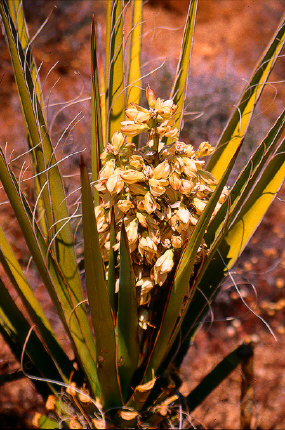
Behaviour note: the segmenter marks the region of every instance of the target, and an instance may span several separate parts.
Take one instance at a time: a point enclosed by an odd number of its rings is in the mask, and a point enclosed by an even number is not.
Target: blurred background
[[[285,193],[284,185],[233,272],[236,285],[227,279],[215,305],[210,310],[209,314],[185,360],[182,376],[184,394],[189,391],[227,354],[242,341],[255,341],[255,427],[261,429],[280,429],[285,427],[285,359],[283,351],[285,346],[285,249],[284,245]],[[285,0],[199,0],[196,30],[181,139],[195,145],[206,139],[214,146],[228,117],[255,65],[273,34],[285,10]],[[108,0],[79,0],[24,0],[24,7],[31,37],[36,35],[33,44],[37,65],[41,67],[40,73],[53,141],[57,148],[58,159],[69,156],[61,165],[65,176],[69,176],[67,194],[76,189],[79,179],[77,175],[78,155],[73,153],[86,149],[86,156],[90,158],[90,32],[92,12],[95,14],[102,50],[104,50],[105,11]],[[168,98],[179,55],[188,4],[188,0],[150,0],[145,2],[143,22],[143,55],[142,59],[143,89],[149,84],[160,98]],[[14,159],[27,150],[22,118],[8,52],[3,35],[0,39],[0,145]],[[285,63],[284,54],[279,59],[261,98],[231,182],[241,169],[244,163],[284,107],[285,91]],[[241,374],[238,368],[193,414],[193,425],[202,428],[239,428],[239,404]],[[29,425],[33,413],[43,407],[30,382],[25,380],[0,385],[0,427],[22,427]],[[11,238],[25,267],[30,263],[25,258],[24,245],[9,207],[0,205],[0,222]],[[0,337],[0,375],[20,367]],[[36,274],[31,269],[28,276],[33,279],[37,294],[44,302],[55,327],[57,322],[45,293]],[[128,10],[126,16],[126,47],[128,39]],[[18,158],[19,172],[26,157]],[[271,334],[266,324],[270,325],[278,341]],[[38,29],[46,21],[44,28],[37,34]],[[6,199],[0,190],[1,202]],[[29,194],[28,181],[24,189]],[[75,198],[71,197],[71,205]]]

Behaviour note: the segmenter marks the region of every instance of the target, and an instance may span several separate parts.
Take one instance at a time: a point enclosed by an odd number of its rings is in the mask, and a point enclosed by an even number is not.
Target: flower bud
[[[114,152],[116,154],[118,153],[121,147],[124,143],[125,139],[122,133],[116,131],[113,135],[111,140]]]
[[[167,275],[172,269],[174,265],[173,256],[173,250],[167,250],[163,255],[159,257],[154,266],[154,279],[156,283],[160,286],[162,286],[165,281],[167,277]]]
[[[126,230],[129,243],[129,245],[137,244],[136,243],[136,242],[138,238],[138,222],[137,218],[135,218],[126,226]]]
[[[137,212],[136,217],[137,217],[139,222],[143,227],[147,228],[147,224],[148,226],[146,218],[141,212]]]
[[[45,406],[47,410],[55,410],[57,400],[56,396],[53,395],[49,395],[47,400]]]
[[[99,177],[101,179],[107,179],[114,173],[115,167],[115,160],[113,159],[108,161],[107,161],[105,165],[101,171]]]
[[[158,179],[167,179],[170,173],[170,166],[167,160],[165,160],[156,167],[155,168],[153,172],[153,178]]]
[[[148,130],[149,129],[147,125],[143,124],[137,124],[132,121],[123,121],[122,123],[121,121],[122,128],[121,126],[121,131],[124,135],[128,136],[133,137],[139,134]]]
[[[169,178],[169,182],[171,186],[174,190],[179,190],[181,185],[181,181],[180,176],[177,172],[173,171],[170,175]]]
[[[182,240],[181,236],[175,235],[174,234],[171,238],[171,243],[174,248],[181,248],[182,246],[183,241]]]
[[[141,172],[135,170],[129,169],[130,170],[121,171],[121,176],[124,181],[125,182],[129,184],[133,184],[137,182],[144,181],[145,179],[145,175]]]
[[[197,159],[199,157],[207,156],[213,153],[215,149],[215,148],[211,146],[208,142],[202,142],[199,147],[197,153],[196,151],[196,155]]]
[[[207,201],[203,201],[195,197],[193,200],[193,204],[195,208],[198,215],[201,215],[204,210],[207,203]]]
[[[146,90],[146,97],[150,108],[154,109],[155,108],[156,100],[154,91],[148,86]]]
[[[130,209],[134,207],[131,201],[129,200],[119,200],[117,204],[118,207],[122,212],[127,213],[129,210]]]
[[[129,159],[129,164],[133,167],[138,170],[142,170],[144,166],[144,162],[143,157],[142,157],[138,155],[131,155]]]
[[[194,183],[192,181],[186,180],[183,179],[181,183],[180,190],[182,194],[187,195],[191,194],[192,191],[194,187]]]
[[[86,386],[83,386],[80,393],[79,394],[79,400],[83,403],[89,403],[91,402],[90,397],[89,390],[84,387]]]
[[[156,210],[157,208],[157,206],[155,200],[151,194],[150,192],[147,192],[144,198],[144,206],[146,211],[150,214]]]
[[[67,387],[66,391],[69,395],[74,396],[76,395],[76,389],[75,391],[76,385],[76,383],[75,382],[71,382],[69,386]]]
[[[139,326],[144,330],[146,330],[148,328],[149,320],[149,314],[147,310],[148,309],[142,309],[139,314]]]
[[[194,177],[196,177],[197,168],[196,165],[195,160],[184,157],[183,158],[183,168],[185,175],[191,178]]]
[[[124,182],[122,179],[120,175],[121,169],[119,169],[119,168],[115,170],[113,174],[108,180],[106,184],[106,187],[111,194],[114,192],[117,194],[119,194],[123,188],[124,186]]]
[[[154,178],[152,178],[149,180],[150,190],[151,194],[155,196],[156,197],[160,196],[165,193],[166,190],[165,185],[166,187],[169,183],[169,181],[167,180],[162,180],[164,179],[158,180]]]

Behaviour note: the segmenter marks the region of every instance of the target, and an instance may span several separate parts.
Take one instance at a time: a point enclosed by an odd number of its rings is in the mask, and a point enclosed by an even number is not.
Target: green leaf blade
[[[108,123],[108,140],[110,140],[114,132],[120,130],[122,121],[124,120],[125,114],[124,76],[123,69],[123,50],[124,46],[123,29],[124,8],[122,0],[113,0],[111,23],[110,48],[109,59],[109,76],[107,89]]]
[[[34,376],[38,375],[50,379],[62,382],[62,378],[49,354],[45,349],[42,343],[34,331],[31,332],[27,342],[26,343],[31,327],[21,312],[17,307],[12,298],[6,289],[1,279],[0,280],[0,291],[1,295],[0,308],[0,332],[11,348],[18,361],[21,362],[22,352],[23,347],[25,343],[25,354],[28,356],[32,363],[32,368],[27,372],[34,372]],[[43,395],[46,395],[53,391],[56,392],[56,389],[50,384],[45,384],[39,383],[40,392],[43,391]]]
[[[285,128],[285,109],[280,115],[266,136],[262,141],[241,172],[230,192],[229,198],[223,204],[217,213],[214,219],[209,226],[205,239],[208,246],[210,246],[220,230],[226,219],[226,225],[231,222],[249,195],[251,189],[256,182],[261,172],[269,158],[272,155]]]
[[[101,163],[100,156],[103,150],[104,146],[103,135],[102,122],[102,118],[99,83],[98,68],[97,59],[96,36],[94,16],[93,14],[92,20],[91,43],[91,149],[92,171],[92,182],[97,181],[101,167]],[[99,196],[98,192],[94,186],[93,188],[95,203],[97,206],[99,203]]]
[[[266,211],[274,198],[284,179],[285,175],[285,141],[283,140],[279,146],[274,157],[270,161],[255,186],[232,225],[220,235],[211,250],[206,263],[196,281],[197,289],[182,325],[181,343],[186,342],[193,337],[201,321],[207,312],[210,302],[211,304],[218,292],[222,281],[232,267],[243,250],[261,221]]]
[[[89,183],[87,168],[82,159],[81,162],[82,202],[83,233],[84,237],[85,275],[88,298],[90,307],[91,317],[95,333],[96,343],[96,351],[98,366],[98,375],[101,385],[104,407],[108,408],[117,406],[121,404],[121,397],[118,379],[116,360],[116,353],[115,332],[112,311],[110,304],[108,291],[106,285],[103,262],[101,255],[92,195]]]
[[[23,195],[20,191],[17,183],[13,175],[6,164],[2,150],[0,153],[0,178],[10,202],[32,257],[48,292],[56,308],[58,314],[73,345],[84,370],[88,376],[92,392],[97,395],[100,395],[97,375],[95,345],[83,300],[82,290],[79,296],[76,296],[65,279],[58,264],[53,258],[47,245],[36,223],[33,223],[33,219],[31,211]]]
[[[186,400],[190,413],[205,400],[205,398],[227,378],[245,358],[253,354],[253,350],[251,344],[242,344],[229,354],[219,363],[215,367],[209,374],[205,376],[195,389],[187,396]]]
[[[129,249],[127,234],[123,223],[121,234],[120,249],[120,271],[118,301],[118,320],[117,324],[118,336],[118,367],[124,399],[126,401],[130,391],[131,382],[138,364],[139,356],[138,329],[138,319],[135,281]]]
[[[219,181],[232,155],[242,140],[246,132],[255,107],[270,73],[285,42],[285,22],[284,17],[276,32],[257,65],[254,70],[252,75],[241,96],[233,113],[220,138],[215,151],[209,161],[207,168],[215,177]]]
[[[156,344],[149,363],[147,377],[150,378],[152,370],[156,371],[162,362],[165,356],[171,347],[176,337],[186,313],[190,302],[196,290],[192,290],[187,305],[185,305],[182,314],[183,302],[189,289],[189,283],[194,264],[195,258],[211,216],[214,210],[227,179],[236,159],[240,147],[238,147],[223,177],[217,186],[211,197],[200,218],[191,237],[178,265],[166,310],[162,323],[160,331],[158,335]],[[178,315],[180,315],[178,321],[177,320]]]
[[[141,53],[142,31],[142,14],[143,4],[142,0],[132,0],[132,22],[131,39],[130,56],[129,61],[128,84],[128,93],[127,97],[128,103],[133,103],[140,104],[141,88],[141,74],[140,70],[141,66]]]
[[[171,92],[170,97],[178,107],[178,113],[175,122],[175,126],[180,130],[183,113],[183,108],[186,95],[190,62],[193,43],[195,25],[196,15],[198,0],[191,0],[189,5],[186,23],[184,30],[183,38],[179,62],[177,67],[176,76]]]
[[[5,271],[20,297],[32,321],[36,326],[42,336],[51,356],[57,364],[62,377],[67,382],[73,369],[72,363],[59,344],[53,331],[44,313],[40,304],[36,298],[7,240],[1,227],[0,228],[0,261]]]

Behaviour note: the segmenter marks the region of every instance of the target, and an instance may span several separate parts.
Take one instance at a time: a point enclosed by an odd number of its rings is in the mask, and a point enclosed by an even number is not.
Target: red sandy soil
[[[195,387],[202,377],[239,343],[253,335],[256,341],[255,354],[255,406],[253,428],[268,429],[285,429],[285,380],[284,335],[285,331],[284,308],[284,287],[285,261],[284,240],[285,188],[275,200],[236,268],[234,275],[243,299],[252,310],[267,321],[277,337],[276,342],[264,323],[245,306],[230,281],[226,282],[221,297],[213,308],[214,320],[206,322],[198,333],[194,345],[187,355],[182,371],[184,393]],[[196,73],[211,72],[222,76],[226,67],[229,63],[241,80],[249,78],[252,69],[278,24],[285,5],[283,0],[260,1],[250,0],[200,0],[193,53],[193,68]],[[86,0],[77,4],[59,1],[46,27],[38,37],[34,47],[38,65],[43,60],[42,77],[46,75],[55,62],[59,61],[45,82],[45,94],[49,104],[73,99],[79,95],[82,99],[89,96],[89,84],[90,56],[89,50],[90,16],[94,8],[104,38],[104,7],[106,2],[98,1],[94,3]],[[143,45],[146,59],[150,61],[158,57],[174,65],[179,53],[184,21],[188,2],[183,0],[148,1],[145,9],[144,40]],[[193,424],[209,428],[239,428],[241,371],[237,368],[223,384],[210,395],[202,405],[192,413]],[[14,151],[13,157],[27,149],[21,121],[21,115],[11,71],[9,56],[2,37],[0,41],[1,52],[0,89],[0,136],[1,146],[8,142],[7,153]],[[30,425],[33,414],[43,406],[30,381],[23,379],[0,386],[0,427],[19,428]],[[88,147],[90,138],[89,125],[89,102],[81,102],[65,110],[57,117],[53,134],[55,142],[66,125],[80,110],[86,116],[66,138],[65,144],[60,147],[63,155],[68,152]],[[267,87],[261,100],[261,108],[271,120],[279,112],[284,92],[284,84],[276,83]],[[25,0],[31,35],[46,17],[56,2],[35,1],[38,12],[30,0]],[[8,230],[18,256],[27,264],[23,251],[24,245],[11,212],[6,208],[0,212],[1,225]],[[0,375],[20,368],[5,343],[0,339]],[[32,273],[38,295],[44,299],[44,306],[54,321],[55,317],[36,276]],[[285,66],[284,59],[280,59],[270,81],[278,82],[284,78]],[[66,173],[70,172],[77,163],[72,159],[64,167]],[[49,107],[49,115],[53,116],[58,107]],[[155,68],[159,64],[158,60],[153,62]],[[59,82],[52,88],[58,77]]]

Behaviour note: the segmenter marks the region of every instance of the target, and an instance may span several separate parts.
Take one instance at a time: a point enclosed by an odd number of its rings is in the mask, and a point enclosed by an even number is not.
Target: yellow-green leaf
[[[285,109],[280,115],[266,136],[262,141],[243,169],[231,190],[229,198],[223,204],[215,216],[208,229],[205,238],[207,245],[210,246],[217,235],[221,227],[225,227],[224,223],[229,224],[238,212],[244,202],[247,198],[251,189],[257,180],[261,172],[269,158],[275,150],[279,140],[285,128]]]
[[[107,97],[107,106],[108,130],[107,139],[110,140],[115,131],[120,130],[121,125],[120,123],[124,120],[125,112],[124,78],[123,67],[123,54],[124,48],[123,27],[124,9],[122,0],[113,0],[112,14],[111,19],[111,28],[109,60],[109,74],[108,85],[106,89]]]
[[[93,200],[88,175],[87,168],[82,158],[81,163],[82,205],[83,232],[84,240],[85,274],[86,286],[92,321],[95,333],[98,376],[101,384],[102,396],[102,402],[105,408],[117,407],[121,405],[121,395],[119,386],[116,359],[115,329],[114,325],[112,309],[110,305],[109,296],[105,279],[104,266],[100,251],[99,238],[94,210]]]
[[[101,110],[101,103],[99,81],[97,60],[96,39],[95,23],[93,14],[92,20],[91,43],[91,149],[92,171],[92,181],[94,182],[98,179],[101,166],[100,154],[103,152],[104,145],[103,140],[102,119]],[[94,186],[94,195],[95,205],[99,205],[99,196],[98,192]]]
[[[140,71],[141,65],[141,53],[142,31],[142,16],[143,0],[132,0],[132,20],[131,37],[130,56],[129,60],[128,87],[128,95],[127,97],[128,103],[133,103],[140,104],[141,86],[141,75]]]
[[[59,344],[51,327],[49,322],[44,313],[40,304],[35,296],[33,291],[28,282],[7,240],[1,227],[0,228],[0,261],[5,271],[20,297],[23,304],[33,322],[41,334],[42,338],[48,349],[51,356],[57,364],[62,377],[68,382],[71,373],[73,369],[72,364],[67,356]]]
[[[21,356],[23,348],[30,330],[30,325],[16,305],[15,302],[10,295],[4,285],[0,278],[0,293],[1,297],[0,304],[0,332],[11,348],[12,351],[18,360],[21,361]],[[34,330],[31,333],[25,348],[25,353],[29,358],[28,363],[29,367],[23,369],[34,376],[39,376],[58,381],[62,380],[57,368],[49,354],[36,334]],[[56,391],[54,387],[49,383],[49,390],[46,385],[42,384],[38,387],[40,393],[42,389],[44,395],[48,394],[52,391]],[[27,359],[24,359],[24,364],[27,363]]]
[[[171,92],[170,96],[178,107],[178,113],[175,120],[175,126],[180,130],[183,114],[183,110],[184,102],[186,95],[190,61],[193,42],[196,15],[198,0],[191,0],[189,5],[186,24],[185,25],[183,38],[179,62],[177,67],[176,76]]]
[[[218,180],[221,178],[233,154],[245,135],[255,107],[271,71],[275,63],[284,44],[285,38],[285,20],[283,19],[267,48],[261,58],[258,62],[249,81],[244,90],[220,138],[215,151],[209,161],[207,168],[214,176]]]
[[[120,267],[119,282],[118,305],[118,321],[117,325],[118,337],[118,367],[123,395],[125,402],[130,392],[131,382],[138,363],[139,355],[138,330],[138,320],[135,281],[130,254],[127,235],[124,224],[123,225],[121,233],[120,250]]]
[[[171,347],[179,331],[181,324],[186,313],[191,299],[189,298],[188,303],[183,306],[183,302],[187,294],[189,294],[189,284],[198,248],[200,245],[211,216],[215,208],[224,186],[238,154],[239,148],[237,148],[235,153],[231,160],[230,164],[228,165],[223,177],[217,186],[205,208],[197,224],[181,257],[174,277],[174,281],[169,296],[168,303],[165,304],[165,311],[157,337],[157,341],[148,366],[148,369],[145,380],[150,379],[152,370],[156,372],[167,352]],[[192,297],[195,291],[191,291]]]
[[[97,375],[95,345],[92,335],[81,289],[78,293],[71,290],[70,285],[64,277],[60,267],[53,257],[37,225],[33,220],[32,214],[26,199],[20,191],[17,183],[12,173],[9,169],[5,161],[2,151],[0,153],[0,178],[16,217],[34,262],[49,294],[63,323],[69,337],[81,362],[82,367],[88,376],[90,387],[94,395],[100,395],[100,387],[98,383]]]
[[[229,250],[226,256],[227,267],[231,268],[234,263],[243,250],[252,235],[259,224],[281,185],[285,177],[285,140],[283,140],[274,156],[270,161],[258,181],[234,222],[231,226],[224,240],[229,245]]]

